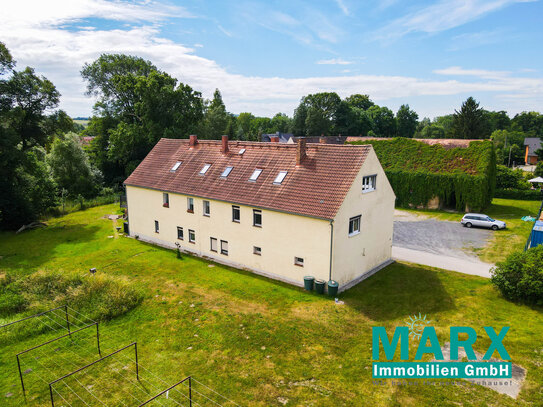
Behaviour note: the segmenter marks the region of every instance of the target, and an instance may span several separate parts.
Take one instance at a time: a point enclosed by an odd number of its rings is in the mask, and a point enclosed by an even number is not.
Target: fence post
[[[51,406],[54,407],[54,399],[53,395],[52,384],[49,384],[50,395],[51,401]]]
[[[73,341],[71,334],[69,321],[68,314],[67,305],[65,305],[65,312],[67,327],[68,332],[71,340]]]
[[[96,330],[97,340],[97,344],[99,355],[99,356],[103,356],[101,354],[100,342],[99,329],[99,325],[100,324],[96,323]]]
[[[189,376],[189,407],[192,407],[192,397],[191,384],[192,380],[191,382],[191,376]]]
[[[20,364],[19,355],[16,355],[18,367],[22,389],[24,397],[26,398],[26,394],[25,389],[24,382],[23,378]]]
[[[137,379],[139,382],[139,374],[138,359],[137,342],[135,342],[135,353],[136,371]]]

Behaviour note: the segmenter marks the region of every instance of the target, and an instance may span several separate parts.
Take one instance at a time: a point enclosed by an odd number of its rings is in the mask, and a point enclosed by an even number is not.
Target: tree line
[[[63,200],[87,199],[119,189],[126,178],[148,153],[160,138],[186,138],[193,133],[204,139],[219,139],[223,133],[236,140],[259,141],[262,134],[281,132],[300,136],[341,135],[348,136],[409,137],[494,138],[500,155],[500,164],[511,154],[516,162],[520,162],[524,137],[543,135],[543,116],[533,112],[520,114],[511,119],[505,112],[490,112],[482,109],[473,98],[468,98],[456,113],[431,120],[422,118],[406,104],[394,112],[373,102],[367,94],[355,94],[343,99],[331,91],[303,96],[292,117],[280,112],[272,117],[258,117],[247,111],[236,115],[227,110],[218,88],[210,100],[204,99],[201,93],[157,68],[152,62],[138,57],[120,54],[105,54],[82,67],[81,74],[86,83],[86,94],[95,96],[97,100],[87,127],[79,126],[63,111],[58,109],[60,94],[51,81],[35,73],[32,67],[16,70],[16,62],[4,44],[0,43],[0,210],[0,228],[14,228],[34,220]],[[92,136],[90,145],[83,145],[81,136]]]

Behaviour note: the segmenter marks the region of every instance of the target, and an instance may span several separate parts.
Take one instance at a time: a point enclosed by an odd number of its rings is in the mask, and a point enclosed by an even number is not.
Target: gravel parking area
[[[469,251],[473,248],[480,248],[484,247],[492,236],[493,231],[485,229],[465,228],[458,222],[441,221],[433,219],[427,219],[414,221],[396,220],[394,223],[393,245],[398,247],[425,252],[433,254],[454,257],[464,259],[477,259],[476,255]]]

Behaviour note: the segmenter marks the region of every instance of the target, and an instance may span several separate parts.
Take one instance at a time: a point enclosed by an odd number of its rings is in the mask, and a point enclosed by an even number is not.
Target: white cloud
[[[349,10],[345,4],[343,0],[335,0],[338,6],[343,13],[347,16],[351,15]]]
[[[353,64],[353,62],[344,60],[345,59],[339,58],[331,58],[333,59],[320,60],[316,62],[316,64],[323,65],[348,65]]]
[[[392,40],[413,32],[436,33],[460,26],[469,22],[476,20],[489,13],[496,11],[514,3],[527,2],[526,0],[441,0],[436,3],[417,10],[395,20],[379,30],[376,37],[379,39]]]
[[[229,31],[227,30],[219,24],[218,26],[217,26],[219,30],[225,34],[226,36],[231,37],[234,35]]]
[[[84,96],[85,86],[79,73],[84,63],[93,61],[102,53],[122,53],[140,56],[150,60],[160,68],[203,93],[205,97],[211,97],[215,88],[220,88],[228,109],[233,112],[251,111],[255,114],[270,116],[280,111],[291,114],[302,95],[324,91],[334,91],[344,97],[354,93],[368,93],[376,102],[383,103],[400,100],[409,101],[424,97],[489,93],[503,101],[502,109],[512,108],[541,110],[543,99],[543,78],[526,78],[515,76],[511,73],[453,67],[437,70],[437,74],[471,79],[467,82],[453,78],[430,80],[404,76],[357,74],[334,76],[297,78],[246,76],[229,72],[212,60],[195,55],[195,49],[162,37],[157,23],[164,12],[154,3],[150,3],[155,13],[146,14],[145,9],[134,9],[133,3],[112,3],[119,8],[116,12],[129,22],[141,22],[124,29],[65,30],[58,27],[60,23],[64,24],[83,19],[90,15],[96,15],[94,4],[103,5],[103,0],[86,0],[87,13],[74,8],[70,14],[65,10],[57,14],[56,10],[47,11],[41,20],[39,13],[25,19],[13,10],[8,10],[9,16],[18,15],[16,20],[9,19],[0,25],[0,37],[6,44],[18,62],[19,70],[28,64],[52,80],[62,94],[60,106],[73,116],[90,114],[93,100]],[[127,7],[133,15],[129,18],[120,12],[122,7]],[[431,116],[434,112],[421,110],[420,116]],[[13,5],[21,12],[29,5]]]

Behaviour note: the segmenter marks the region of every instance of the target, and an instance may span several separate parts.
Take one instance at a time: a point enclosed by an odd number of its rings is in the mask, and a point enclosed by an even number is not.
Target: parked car
[[[487,215],[483,214],[471,213],[467,213],[462,217],[461,224],[469,229],[473,226],[478,227],[490,228],[494,230],[502,229],[506,229],[506,223],[502,221],[493,219]]]

